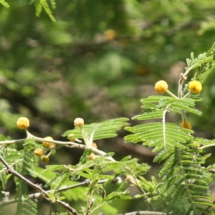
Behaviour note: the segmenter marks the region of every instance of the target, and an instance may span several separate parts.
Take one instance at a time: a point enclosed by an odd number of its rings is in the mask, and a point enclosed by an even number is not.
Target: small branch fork
[[[180,76],[180,78],[178,82],[178,98],[182,98],[182,93],[184,84],[187,79],[187,76],[189,72],[193,69],[192,65],[189,69],[187,69],[185,73],[181,73]],[[183,122],[187,121],[186,120],[186,115],[184,111],[181,111],[181,114]],[[189,91],[183,98],[186,98],[190,93]]]
[[[184,73],[182,73],[180,74],[180,78],[178,84],[178,97],[181,98],[182,98],[182,92],[183,86],[185,82],[187,79],[187,75],[192,69],[192,67],[190,68]]]
[[[26,183],[27,184],[36,190],[40,192],[43,197],[49,201],[50,201],[49,195],[47,191],[43,190],[39,185],[33,183],[20,174],[11,167],[4,159],[0,154],[0,161],[4,164],[7,169],[7,172],[15,176]],[[57,203],[61,205],[65,208],[67,209],[67,211],[74,215],[78,215],[77,211],[73,208],[67,203],[63,201],[59,200],[56,200]]]

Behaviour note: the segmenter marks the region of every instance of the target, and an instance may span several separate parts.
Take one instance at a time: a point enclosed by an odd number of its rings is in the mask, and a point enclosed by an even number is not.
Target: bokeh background
[[[0,134],[15,139],[22,138],[26,135],[16,128],[17,117],[24,116],[29,118],[31,122],[30,132],[40,137],[51,136],[55,139],[63,140],[62,135],[65,131],[74,128],[73,121],[76,117],[83,117],[86,123],[92,123],[118,117],[131,117],[142,112],[139,100],[150,95],[155,95],[154,83],[162,78],[167,81],[172,92],[177,94],[177,83],[180,75],[186,65],[186,58],[190,58],[190,53],[194,52],[195,56],[208,50],[215,41],[215,3],[211,0],[112,0],[105,1],[99,0],[84,0],[56,1],[57,8],[52,12],[57,21],[53,23],[43,10],[41,17],[36,17],[34,4],[24,0],[13,1],[9,1],[10,8],[5,8],[0,5]],[[202,117],[189,115],[188,119],[192,124],[196,136],[208,138],[213,138],[215,131],[215,112],[214,108],[215,92],[214,74],[212,70],[205,78],[202,95],[204,100],[196,106],[203,112]],[[111,151],[116,153],[115,158],[119,159],[130,154],[143,162],[147,162],[157,171],[152,163],[154,155],[150,150],[140,145],[124,144],[123,136],[128,133],[121,131],[118,137],[112,140],[97,142],[98,146],[105,151]],[[51,159],[50,164],[60,163],[71,164],[77,163],[83,151],[62,149]],[[141,202],[136,201],[129,203],[117,205],[119,212],[123,212],[141,209]],[[167,120],[180,124],[180,116],[174,115]],[[131,121],[131,125],[139,122]]]

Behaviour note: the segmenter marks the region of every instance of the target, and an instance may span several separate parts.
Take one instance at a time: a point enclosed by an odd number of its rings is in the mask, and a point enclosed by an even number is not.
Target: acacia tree
[[[133,117],[133,119],[143,120],[144,123],[131,127],[127,125],[128,118],[120,118],[108,120],[100,123],[85,125],[82,117],[74,120],[75,129],[66,131],[63,135],[70,141],[60,141],[54,140],[50,137],[43,138],[35,136],[28,130],[30,123],[28,118],[22,117],[18,119],[17,126],[26,131],[26,138],[17,140],[1,140],[1,172],[0,176],[2,184],[1,188],[4,196],[0,207],[17,202],[16,214],[37,214],[37,206],[36,199],[40,196],[53,204],[59,204],[64,207],[66,212],[60,214],[82,214],[86,215],[101,212],[101,207],[115,200],[124,199],[140,198],[147,203],[149,209],[142,211],[135,211],[128,214],[213,214],[213,199],[209,188],[214,178],[214,164],[205,166],[205,161],[210,155],[204,150],[209,147],[215,146],[214,140],[209,140],[202,138],[194,137],[192,127],[186,116],[189,113],[201,115],[200,111],[195,108],[195,103],[200,100],[200,93],[202,89],[202,75],[214,66],[215,45],[206,53],[202,53],[196,59],[191,53],[191,59],[187,59],[187,67],[184,73],[181,73],[178,85],[178,96],[168,90],[168,84],[162,80],[155,83],[155,89],[159,94],[167,93],[171,96],[151,96],[141,100],[144,110],[142,114]],[[153,147],[153,151],[158,153],[153,162],[163,163],[157,175],[148,180],[143,176],[151,169],[147,163],[138,163],[137,159],[127,156],[118,161],[113,158],[114,153],[107,153],[98,148],[94,141],[101,139],[114,137],[117,131],[125,126],[132,133],[126,136],[124,140],[135,143],[141,142],[149,147]],[[45,170],[38,166],[39,157],[46,164],[51,156],[56,156],[60,147],[77,148],[84,150],[82,157],[76,165],[57,164],[45,165]],[[6,184],[13,175],[16,186],[16,197],[9,200]],[[85,201],[81,207],[76,209],[67,201],[76,195],[86,196]],[[167,121],[165,116],[170,113],[176,113],[182,116],[181,126]],[[28,179],[28,175],[42,179],[46,184],[38,185]],[[129,191],[132,185],[140,191],[133,196]],[[107,186],[112,183],[117,183],[116,189],[109,191]],[[109,209],[109,214],[116,214],[117,210]],[[21,150],[17,149],[18,143],[24,143]],[[29,194],[29,186],[33,188],[33,192]],[[158,205],[153,202],[159,201]]]
[[[15,140],[4,137],[0,144],[0,172],[2,199],[0,206],[1,212],[6,213],[11,205],[16,206],[16,214],[41,214],[40,207],[36,204],[39,197],[50,203],[52,210],[48,213],[58,214],[54,208],[58,205],[62,206],[60,214],[98,214],[102,212],[106,214],[118,214],[116,206],[110,204],[115,201],[131,201],[139,198],[144,205],[144,210],[127,212],[125,214],[209,214],[214,214],[213,207],[213,200],[209,186],[214,182],[214,165],[205,163],[208,156],[206,149],[215,145],[214,141],[194,136],[191,124],[187,119],[188,114],[202,115],[200,111],[195,108],[195,103],[201,101],[200,93],[205,75],[211,72],[214,65],[215,46],[213,46],[208,52],[200,54],[196,59],[192,53],[191,58],[187,60],[187,66],[184,72],[180,74],[178,85],[178,92],[175,94],[168,89],[170,84],[163,80],[159,81],[155,84],[155,91],[160,94],[166,93],[170,96],[157,95],[141,99],[143,113],[133,117],[132,120],[140,120],[144,122],[130,127],[128,118],[115,118],[99,123],[85,124],[81,117],[74,120],[75,129],[66,131],[63,135],[69,141],[58,141],[49,136],[45,138],[39,137],[30,132],[30,124],[35,120],[22,117],[17,120],[17,126],[26,131],[26,138]],[[129,155],[119,160],[114,158],[114,153],[105,151],[97,147],[94,141],[115,137],[117,131],[123,128],[132,133],[124,137],[126,142],[140,143],[151,148],[157,153],[154,162],[163,164],[158,173],[149,178],[147,174],[150,170],[150,166],[146,163],[141,163]],[[73,152],[76,147],[84,152],[78,163],[72,165],[60,162],[49,165],[48,160],[58,156],[59,150],[64,147]],[[11,181],[15,181],[16,195],[9,198],[7,186]],[[181,116],[181,124],[169,122],[167,116],[172,114],[177,114]],[[52,17],[45,1],[36,1],[38,15],[41,10],[41,6],[45,7],[47,13]],[[41,180],[41,184],[35,183],[36,178]],[[137,190],[135,194],[131,192],[133,188]],[[77,204],[76,200],[83,200]],[[40,167],[42,161],[44,168]],[[6,2],[0,1],[6,6]]]

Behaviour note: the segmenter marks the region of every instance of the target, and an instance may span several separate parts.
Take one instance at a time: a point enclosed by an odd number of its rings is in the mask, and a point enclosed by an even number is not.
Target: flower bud
[[[44,141],[43,143],[42,141],[43,146],[47,147],[48,148],[54,148],[55,146],[55,144],[53,143]],[[53,138],[49,136],[48,136],[43,139],[49,140],[53,140]]]
[[[28,118],[24,117],[20,117],[17,121],[17,127],[20,129],[26,129],[30,126],[30,122]]]
[[[200,82],[196,80],[192,81],[189,83],[189,89],[193,94],[197,94],[201,92],[202,90],[202,86],[201,82]]]
[[[81,118],[76,118],[74,121],[74,125],[77,127],[82,128],[84,124],[84,120]]]
[[[42,162],[47,163],[49,161],[49,157],[45,155],[41,157],[41,161],[44,161]]]
[[[44,153],[43,149],[41,148],[36,149],[34,150],[34,154],[38,156],[42,156]]]
[[[161,80],[157,82],[156,81],[155,87],[155,91],[160,94],[161,94],[165,93],[168,89],[168,83],[167,85],[166,81]]]
[[[181,123],[181,127],[184,128],[188,129],[192,129],[192,126],[190,122],[186,121],[185,121]]]
[[[94,160],[96,157],[97,156],[93,153],[91,153],[88,157],[89,160]]]

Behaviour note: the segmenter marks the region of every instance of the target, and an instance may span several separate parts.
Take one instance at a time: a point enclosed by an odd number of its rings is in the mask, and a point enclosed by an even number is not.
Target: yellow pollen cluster
[[[34,154],[38,156],[42,156],[44,153],[43,149],[39,148],[34,150]]]
[[[42,162],[47,163],[49,161],[49,157],[45,155],[41,157],[41,161],[44,161]]]
[[[159,81],[155,84],[155,91],[160,94],[161,94],[165,93],[168,89],[168,85],[165,81],[161,80]]]
[[[195,81],[191,81],[189,84],[189,88],[190,92],[194,93],[192,94],[197,94],[201,92],[202,90],[202,86],[201,82],[194,80]]]
[[[74,124],[75,126],[80,128],[83,127],[84,123],[84,120],[81,118],[77,118],[74,120]]]
[[[184,128],[188,129],[192,129],[192,126],[190,122],[186,121],[185,121],[181,123],[181,127]]]
[[[97,156],[93,153],[91,153],[88,157],[89,160],[94,160],[96,157]]]
[[[28,118],[24,117],[20,117],[17,121],[17,127],[20,129],[26,129],[30,126],[30,122]]]
[[[42,141],[43,146],[47,147],[48,148],[54,148],[55,146],[55,144],[53,143],[44,141],[43,143]],[[49,136],[45,137],[44,139],[48,141],[49,140],[53,140],[53,138]]]

